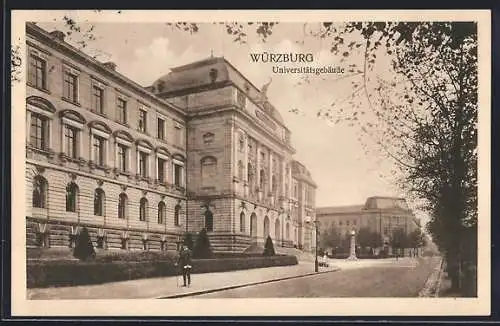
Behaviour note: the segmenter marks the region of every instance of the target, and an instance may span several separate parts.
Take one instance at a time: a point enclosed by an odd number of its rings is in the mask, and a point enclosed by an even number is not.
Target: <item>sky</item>
[[[307,30],[302,23],[286,23],[278,25],[265,43],[256,36],[255,29],[247,29],[248,44],[235,43],[222,26],[208,23],[201,24],[198,32],[193,34],[175,29],[163,23],[96,23],[92,32],[96,37],[83,51],[91,55],[96,54],[99,61],[114,61],[119,72],[144,86],[151,85],[155,80],[168,73],[173,67],[214,56],[223,56],[256,86],[260,87],[271,80],[267,95],[271,103],[279,110],[292,134],[292,142],[297,152],[294,158],[306,165],[318,186],[316,197],[316,207],[363,204],[369,196],[404,196],[389,180],[381,175],[388,173],[391,163],[387,157],[366,155],[353,129],[346,126],[330,123],[316,116],[317,111],[322,108],[332,108],[332,103],[341,100],[353,92],[353,83],[358,77],[347,77],[348,73],[310,76],[310,82],[305,84],[301,74],[274,74],[272,68],[275,64],[253,63],[249,53],[261,53],[265,51],[275,53],[312,53],[314,60],[310,65],[316,67],[327,66],[348,68],[350,64],[360,63],[362,56],[354,53],[342,63],[341,57],[332,55],[328,41],[306,37]],[[61,29],[63,25],[56,23],[38,23],[39,26],[48,30]],[[82,32],[91,25],[81,22]],[[69,39],[77,40],[79,36],[74,34]],[[293,68],[293,63],[285,66]],[[384,59],[380,61],[383,69]]]

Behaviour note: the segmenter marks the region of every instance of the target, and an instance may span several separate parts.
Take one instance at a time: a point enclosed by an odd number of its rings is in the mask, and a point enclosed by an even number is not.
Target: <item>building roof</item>
[[[292,163],[292,177],[299,180],[303,181],[311,185],[316,188],[317,186],[312,177],[310,172],[309,171],[305,166],[305,165],[298,161],[294,160]]]
[[[223,57],[211,57],[184,65],[172,68],[170,72],[157,79],[150,87],[155,90],[158,96],[162,97],[174,95],[184,90],[188,90],[207,87],[215,83],[219,84],[231,83],[237,86],[245,92],[249,98],[259,106],[280,124],[286,128],[283,118],[279,112],[265,97],[257,87],[253,84],[226,59]]]
[[[148,89],[140,85],[136,82],[130,79],[116,70],[116,66],[111,62],[103,63],[98,61],[64,40],[64,33],[57,30],[50,32],[38,26],[32,22],[27,22],[25,25],[27,34],[36,39],[43,42],[64,54],[71,55],[73,59],[77,60],[83,63],[99,73],[104,77],[112,79],[122,84],[127,86],[129,90],[138,93],[148,99],[166,107],[182,115],[185,113],[178,107],[169,101],[159,98]]]
[[[359,212],[363,210],[364,206],[365,205],[348,205],[344,206],[339,206],[321,207],[317,207],[315,211],[316,212],[316,216],[322,215],[339,214],[343,214]]]
[[[405,199],[400,197],[391,197],[377,196],[367,198],[365,205],[365,209],[397,209],[410,210],[407,203]]]
[[[398,197],[393,197],[375,196],[367,198],[367,199],[364,205],[349,205],[341,206],[319,207],[316,208],[316,215],[344,214],[362,212],[360,211],[381,210],[398,210],[411,211],[405,199]]]

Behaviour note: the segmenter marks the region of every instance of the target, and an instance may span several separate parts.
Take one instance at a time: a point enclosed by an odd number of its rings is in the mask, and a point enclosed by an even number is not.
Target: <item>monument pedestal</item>
[[[355,235],[354,230],[351,234],[350,250],[350,254],[347,260],[357,260],[355,249]]]

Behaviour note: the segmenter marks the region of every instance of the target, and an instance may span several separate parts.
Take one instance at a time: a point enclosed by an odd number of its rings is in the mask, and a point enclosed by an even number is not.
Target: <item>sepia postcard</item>
[[[490,315],[490,37],[490,12],[469,10],[372,11],[251,10],[245,11],[35,10],[12,12],[12,238],[12,313],[16,316],[424,316]]]

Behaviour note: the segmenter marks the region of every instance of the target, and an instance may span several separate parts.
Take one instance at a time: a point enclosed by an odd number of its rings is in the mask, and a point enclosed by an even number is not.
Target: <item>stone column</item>
[[[157,164],[157,158],[156,151],[152,150],[150,154],[149,156],[148,154],[149,166],[148,177],[154,180],[158,179]]]
[[[244,164],[243,168],[244,192],[244,197],[248,196],[249,192],[249,186],[250,188],[248,177],[248,159],[249,155],[248,150],[248,144],[249,140],[248,139],[248,135],[246,135],[244,139],[244,157],[243,164]]]
[[[256,156],[255,161],[256,167],[255,171],[256,171],[254,178],[254,182],[257,186],[259,188],[259,192],[257,194],[259,200],[261,200],[261,196],[263,189],[260,188],[261,181],[260,166],[260,145],[256,140],[255,144],[256,148]]]
[[[94,158],[93,143],[93,134],[91,129],[89,127],[89,154],[90,160],[94,162],[95,163],[97,163],[95,157]],[[79,155],[82,156],[82,154],[80,151]],[[80,141],[81,143],[81,138]],[[82,131],[83,133],[83,130]]]
[[[272,162],[273,154],[270,150],[269,153],[268,157],[269,163],[268,173],[269,177],[269,185],[268,189],[271,194],[272,194],[273,188],[273,184],[272,180],[273,174],[273,166]]]
[[[118,142],[116,140],[116,136],[114,139],[114,168],[119,169],[119,161],[118,146]]]
[[[30,137],[31,119],[31,111],[26,110],[26,145],[29,145],[30,143]]]
[[[140,170],[139,165],[140,161],[139,156],[139,152],[140,154],[138,146],[136,144],[136,174],[139,174]]]
[[[61,133],[60,131],[61,143],[61,153],[65,153],[65,128],[66,128],[64,123],[62,119],[60,121],[60,127]]]

